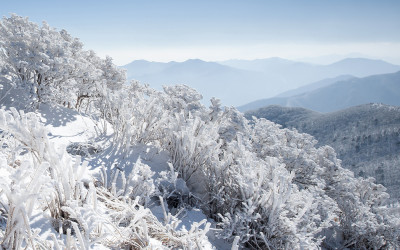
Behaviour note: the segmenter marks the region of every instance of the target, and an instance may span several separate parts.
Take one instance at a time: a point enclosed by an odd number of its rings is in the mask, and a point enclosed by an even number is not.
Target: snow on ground
[[[139,160],[144,164],[148,165],[154,173],[153,177],[154,181],[159,178],[162,171],[171,171],[168,164],[169,158],[167,152],[159,151],[156,147],[149,145],[135,145],[127,156],[115,152],[108,141],[111,135],[111,126],[107,127],[108,135],[100,137],[101,126],[90,117],[72,110],[60,107],[52,107],[42,104],[37,114],[48,131],[49,140],[53,143],[56,148],[65,148],[74,143],[91,143],[99,148],[99,153],[82,158],[89,162],[89,173],[96,178],[100,178],[101,167],[105,167],[109,173],[118,170],[123,171],[127,177],[132,170],[135,163]],[[230,243],[220,240],[216,236],[215,222],[207,218],[201,210],[196,208],[192,208],[182,212],[179,216],[180,223],[178,229],[184,228],[188,231],[194,223],[199,223],[204,220],[208,220],[212,225],[210,230],[207,234],[209,241],[204,243],[204,249],[231,249]],[[48,219],[43,217],[43,211],[34,211],[31,224],[32,228],[39,228],[43,239],[49,239],[50,233],[54,233],[54,229],[49,224]],[[153,201],[149,206],[153,214],[161,221],[164,219],[163,209],[159,203]],[[160,242],[153,240],[150,242],[155,249],[160,246]],[[96,244],[94,248],[103,247]],[[165,206],[167,213],[169,208]]]
[[[50,140],[57,145],[64,146],[66,147],[70,144],[74,142],[87,142],[92,141],[98,136],[99,130],[97,123],[87,115],[81,114],[73,110],[60,107],[51,107],[47,105],[41,104],[38,114],[42,123],[43,123],[50,133],[48,135]]]

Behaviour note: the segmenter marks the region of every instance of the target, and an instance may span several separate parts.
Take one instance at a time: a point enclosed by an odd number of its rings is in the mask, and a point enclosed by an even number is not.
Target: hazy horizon
[[[400,64],[400,35],[398,31],[400,26],[400,2],[395,0],[373,1],[351,1],[341,0],[333,2],[311,0],[303,1],[263,1],[257,0],[245,2],[241,1],[209,1],[194,2],[174,0],[170,1],[120,1],[116,2],[100,1],[80,1],[56,2],[47,0],[35,2],[26,0],[2,2],[2,16],[8,16],[12,13],[28,17],[32,21],[38,23],[45,21],[59,30],[65,29],[84,43],[86,49],[92,49],[102,56],[108,55],[114,58],[115,64],[122,65],[138,59],[163,62],[172,61],[183,61],[193,58],[198,58],[207,61],[219,61],[231,59],[250,59],[277,57],[293,60],[328,63],[335,59],[344,58],[348,55],[361,55],[366,58],[381,59],[394,64]]]
[[[391,64],[400,66],[400,62],[398,63],[387,60],[381,58],[373,57],[367,55],[354,53],[350,53],[342,55],[335,54],[329,55],[325,55],[314,57],[310,57],[296,58],[292,59],[281,57],[276,56],[259,58],[252,58],[248,59],[240,58],[233,58],[221,60],[207,60],[200,58],[187,58],[180,60],[159,60],[135,59],[125,64],[119,66],[124,66],[128,65],[133,62],[138,61],[145,61],[155,63],[169,63],[174,62],[181,63],[192,60],[198,60],[206,62],[224,63],[230,61],[255,61],[260,60],[279,59],[291,61],[295,62],[299,62],[320,65],[327,65],[336,63],[346,59],[357,59],[378,60],[383,61]]]

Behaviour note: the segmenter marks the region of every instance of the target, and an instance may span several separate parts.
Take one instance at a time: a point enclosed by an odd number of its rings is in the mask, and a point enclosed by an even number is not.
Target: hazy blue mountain
[[[361,78],[353,78],[346,80],[336,82],[327,86],[323,87],[301,94],[288,97],[277,97],[259,100],[239,107],[238,109],[242,111],[247,111],[270,105],[279,105],[287,107],[302,107],[316,111],[323,112],[329,112],[338,110],[357,105],[368,103],[384,103],[390,105],[400,105],[400,71],[395,73],[377,75]]]
[[[288,97],[305,93],[323,87],[330,85],[336,82],[347,80],[351,79],[356,77],[349,75],[342,75],[337,77],[324,79],[310,84],[305,85],[301,87],[291,90],[281,93],[275,97]]]
[[[288,107],[274,106],[274,105],[248,112],[244,115],[249,118],[253,116],[265,118],[288,128],[296,128],[299,132],[311,134],[318,140],[318,146],[329,145],[333,147],[342,161],[343,166],[351,170],[358,176],[370,176],[375,178],[378,183],[385,185],[393,198],[400,200],[400,107],[378,104],[365,104],[330,113],[320,113],[302,108],[296,107],[292,108]]]
[[[271,90],[278,94],[282,88],[276,88],[267,84],[267,82],[275,82],[269,76],[265,76],[263,73],[244,70],[234,68],[214,62],[207,62],[197,59],[193,59],[182,62],[164,63],[136,61],[124,66],[128,72],[128,79],[134,79],[148,84],[157,89],[162,89],[162,85],[185,84],[197,90],[202,94],[205,102],[214,97],[221,99],[224,105],[230,105],[234,106],[239,104],[248,102],[255,99],[262,98],[262,94]],[[257,90],[259,91],[249,91],[249,89]]]
[[[292,89],[314,82],[329,78],[333,78],[342,75],[350,75],[358,77],[363,77],[377,74],[392,73],[400,70],[400,66],[391,64],[381,60],[368,59],[364,58],[347,58],[328,65],[320,65],[294,61],[278,58],[267,58],[269,59],[246,60],[232,60],[221,62],[219,63],[240,69],[253,70],[266,73],[269,75],[273,75],[281,79],[283,83],[290,85],[296,85],[291,83],[298,83],[296,87],[290,88]]]
[[[326,55],[318,56],[305,57],[297,59],[297,61],[307,62],[310,63],[326,65],[329,64],[342,60],[346,58],[368,58],[369,56],[365,54],[360,53],[356,53],[352,52],[354,53],[349,53],[345,55],[341,54],[330,54]]]
[[[287,60],[279,58],[270,58],[250,61],[242,60],[233,60],[222,62],[208,62],[196,59],[188,60],[184,62],[172,62],[166,63],[141,61],[135,61],[123,67],[127,70],[129,80],[134,79],[146,83],[155,88],[160,89],[162,85],[185,84],[196,89],[204,95],[204,99],[207,101],[212,97],[216,97],[222,100],[223,105],[231,106],[238,106],[259,99],[273,97],[283,92],[303,86],[307,84],[329,78],[347,74],[359,77],[376,74],[393,72],[400,69],[400,66],[393,65],[382,61],[366,59],[348,59],[329,65],[317,65]]]
[[[301,63],[281,58],[275,57],[271,57],[273,58],[260,59],[250,60],[246,60],[234,59],[225,61],[221,61],[218,63],[225,65],[236,68],[241,69],[253,71],[259,71],[263,72],[268,70],[269,71],[281,70],[285,68],[283,67],[293,66],[294,64],[303,65],[301,64],[308,65],[307,63]]]
[[[164,63],[160,62],[151,62],[144,60],[136,60],[122,67],[127,70],[127,78],[130,79],[134,79],[141,76],[149,74],[156,74],[161,71],[162,71],[171,66],[177,63],[175,62]]]
[[[358,77],[362,77],[372,75],[371,73],[374,72],[373,74],[377,74],[390,73],[394,72],[399,71],[399,66],[391,64],[381,60],[376,60],[361,58],[347,58],[332,64],[325,66],[330,70],[334,72],[343,72],[343,74],[347,74],[352,75]]]

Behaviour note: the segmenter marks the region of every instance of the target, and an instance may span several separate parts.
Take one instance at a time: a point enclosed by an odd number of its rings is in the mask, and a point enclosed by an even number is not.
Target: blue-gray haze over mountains
[[[392,73],[400,70],[400,66],[395,65],[379,60],[360,58],[348,58],[329,65],[318,65],[275,58],[254,60],[232,60],[220,62],[208,62],[197,59],[193,59],[182,62],[174,62],[164,63],[139,60],[123,66],[127,71],[128,79],[147,83],[152,87],[159,89],[164,85],[185,84],[199,91],[203,95],[205,104],[213,97],[220,98],[224,106],[238,106],[258,100],[273,97],[284,92],[298,88],[311,83],[340,76],[346,76],[363,77],[377,74]]]
[[[260,108],[270,105],[279,105],[287,107],[301,107],[320,112],[330,112],[339,110],[353,106],[369,103],[384,103],[384,104],[400,106],[400,71],[395,73],[375,75],[362,78],[349,77],[344,76],[337,78],[324,80],[319,82],[304,86],[292,91],[280,95],[276,97],[254,101],[237,108],[243,112]],[[339,81],[331,83],[335,79]]]

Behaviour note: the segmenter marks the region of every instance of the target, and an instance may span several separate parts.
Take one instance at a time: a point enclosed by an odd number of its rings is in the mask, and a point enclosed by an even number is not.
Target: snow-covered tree
[[[13,14],[10,18],[4,17],[0,23],[0,59],[4,65],[4,72],[13,79],[13,83],[19,88],[34,102],[53,102],[62,104],[69,107],[79,107],[84,99],[104,95],[105,88],[118,88],[125,80],[125,73],[113,65],[110,58],[102,59],[96,56],[93,51],[83,51],[83,45],[78,39],[73,37],[65,30],[58,31],[50,26],[45,22],[40,26],[22,17]]]

